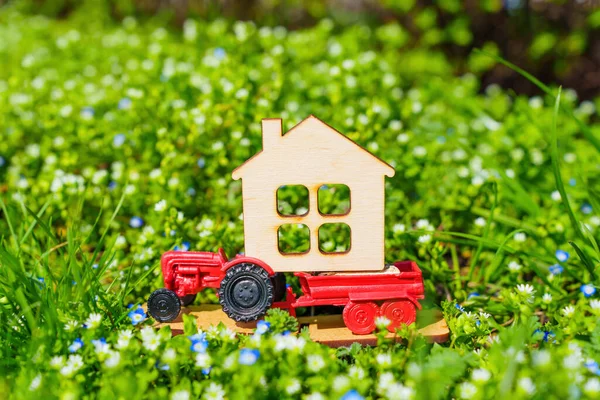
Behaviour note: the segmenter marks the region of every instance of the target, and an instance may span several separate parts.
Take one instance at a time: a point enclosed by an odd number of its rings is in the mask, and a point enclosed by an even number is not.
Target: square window
[[[284,255],[302,254],[307,253],[310,249],[310,231],[307,225],[303,224],[283,224],[278,229],[278,248],[280,253]]]
[[[319,238],[319,250],[325,254],[336,254],[349,252],[351,247],[351,229],[346,223],[325,223],[319,227],[318,234]]]
[[[319,187],[317,195],[318,211],[323,215],[347,215],[350,211],[350,190],[348,186],[343,184],[325,184]]]
[[[282,216],[302,216],[307,214],[309,210],[309,192],[306,186],[302,185],[283,185],[278,188],[276,194],[277,211]]]

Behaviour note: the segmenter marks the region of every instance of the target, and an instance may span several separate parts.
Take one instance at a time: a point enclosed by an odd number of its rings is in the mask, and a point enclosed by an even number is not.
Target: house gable
[[[391,177],[395,174],[394,168],[319,119],[311,115],[288,131],[285,135],[282,135],[282,119],[262,119],[263,137],[263,149],[233,171],[232,176],[235,180],[242,178],[245,174],[266,168],[278,168],[278,161],[285,163],[287,153],[298,152],[309,152],[313,155],[312,159],[328,158],[328,163],[332,168],[341,163],[340,157],[350,157],[357,160],[357,165],[361,165],[361,171],[366,173],[379,174]],[[301,168],[312,168],[312,165],[296,165]],[[315,153],[321,153],[321,158],[314,157]],[[268,152],[269,156],[265,157]]]

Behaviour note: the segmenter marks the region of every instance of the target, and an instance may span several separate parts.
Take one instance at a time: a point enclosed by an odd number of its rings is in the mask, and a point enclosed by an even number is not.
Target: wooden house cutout
[[[263,149],[232,172],[233,179],[242,179],[245,255],[263,260],[276,272],[303,271],[371,271],[384,269],[384,228],[385,176],[393,177],[395,169],[314,116],[310,116],[282,135],[282,119],[262,119]],[[343,215],[324,215],[319,212],[317,191],[325,184],[346,184],[350,191],[350,211]],[[304,185],[308,190],[309,211],[304,215],[292,216],[281,215],[277,208],[277,189],[284,185]],[[350,250],[342,253],[324,253],[319,248],[319,228],[326,223],[346,223],[350,228]],[[296,254],[282,254],[279,249],[278,234],[280,227],[285,224],[303,224],[308,228],[310,236],[310,247],[307,252]]]

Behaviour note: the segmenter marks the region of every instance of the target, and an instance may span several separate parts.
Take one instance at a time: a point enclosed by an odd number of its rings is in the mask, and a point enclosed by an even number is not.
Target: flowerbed
[[[155,21],[141,23],[129,17],[120,24],[80,13],[59,21],[22,15],[7,7],[0,12],[0,182],[1,193],[0,314],[4,327],[0,336],[0,388],[15,398],[307,398],[590,398],[600,397],[598,263],[600,165],[596,103],[578,101],[574,91],[563,90],[558,104],[556,87],[529,99],[494,86],[481,89],[476,75],[454,77],[451,63],[434,50],[395,50],[393,28],[357,26],[339,29],[326,20],[309,29],[294,31],[245,23],[187,21],[182,33],[171,32]],[[451,341],[443,346],[429,344],[411,327],[402,329],[402,344],[384,341],[385,321],[380,321],[380,346],[373,348],[352,347],[333,350],[310,341],[305,333],[289,334],[295,321],[278,312],[270,313],[253,336],[239,337],[221,326],[202,333],[188,320],[185,335],[172,338],[169,329],[156,330],[139,305],[161,282],[158,265],[161,252],[169,249],[214,251],[222,245],[230,256],[243,249],[241,185],[231,180],[231,171],[260,149],[260,118],[282,117],[286,131],[312,112],[395,167],[398,174],[387,182],[386,249],[387,260],[416,259],[424,273],[427,293],[424,307],[442,309],[451,330]],[[216,301],[210,291],[196,301]],[[286,244],[293,247],[294,237],[285,237]]]

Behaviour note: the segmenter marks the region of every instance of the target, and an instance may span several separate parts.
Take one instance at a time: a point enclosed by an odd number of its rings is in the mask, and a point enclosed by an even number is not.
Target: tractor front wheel
[[[166,288],[162,288],[154,291],[150,296],[147,303],[147,308],[150,315],[156,320],[160,322],[169,322],[175,319],[179,315],[181,308],[181,303],[179,297],[172,291]]]
[[[255,320],[263,316],[271,306],[274,298],[273,287],[273,283],[267,271],[259,266],[251,263],[243,263],[234,266],[229,269],[221,282],[218,292],[220,304],[222,305],[223,310],[229,317],[238,322],[247,322]]]

